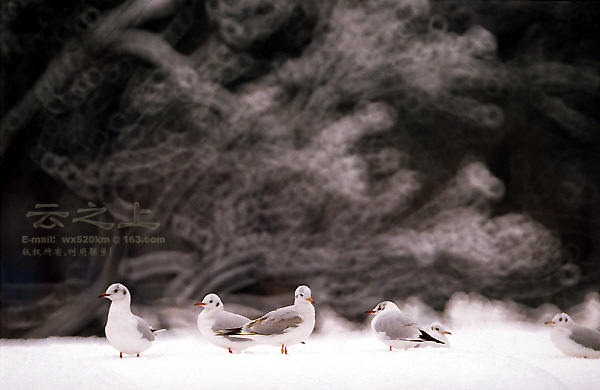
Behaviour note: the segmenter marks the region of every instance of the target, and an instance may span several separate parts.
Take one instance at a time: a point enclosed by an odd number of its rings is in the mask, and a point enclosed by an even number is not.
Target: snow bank
[[[276,347],[261,346],[233,355],[208,343],[195,333],[160,334],[154,346],[139,357],[129,356],[119,360],[118,353],[102,338],[53,338],[41,340],[1,340],[0,383],[3,388],[34,389],[182,389],[199,388],[222,389],[363,389],[367,388],[380,389],[544,389],[595,389],[600,380],[600,360],[575,359],[563,355],[551,345],[547,328],[514,323],[487,327],[464,329],[451,335],[452,349],[425,348],[391,352],[368,331],[311,336],[306,344],[289,347],[289,356],[281,355]]]
[[[366,327],[336,319],[332,311],[316,309],[320,320],[319,333],[309,337],[306,344],[288,347],[289,356],[281,355],[277,347],[257,346],[233,355],[206,342],[195,329],[176,329],[158,334],[156,343],[139,358],[132,355],[121,359],[104,338],[53,338],[33,340],[0,340],[0,385],[6,389],[180,389],[202,388],[213,389],[407,389],[462,389],[593,390],[600,382],[600,360],[577,359],[563,355],[550,341],[550,329],[542,323],[551,317],[558,308],[547,306],[528,312],[525,308],[509,302],[489,301],[477,296],[455,295],[442,316],[413,299],[399,305],[423,322],[441,319],[453,333],[450,337],[451,348],[442,349],[426,348],[389,351]],[[598,297],[592,293],[580,308],[587,308],[589,320]]]

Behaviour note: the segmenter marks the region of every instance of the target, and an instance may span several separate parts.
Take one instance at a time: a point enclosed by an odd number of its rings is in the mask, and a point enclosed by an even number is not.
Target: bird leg
[[[284,354],[284,352],[287,356],[287,347],[284,346],[284,344],[282,344],[281,353]]]
[[[122,353],[121,351],[120,354],[120,358],[123,358]]]
[[[232,348],[228,348],[229,353],[232,354],[233,354],[232,350],[230,349]]]
[[[390,345],[389,350],[390,351],[392,351],[392,347]]]
[[[138,352],[137,357],[140,357],[140,354]]]

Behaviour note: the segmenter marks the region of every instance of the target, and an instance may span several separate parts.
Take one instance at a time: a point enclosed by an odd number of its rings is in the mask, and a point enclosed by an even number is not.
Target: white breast
[[[138,324],[133,314],[121,313],[115,313],[112,315],[109,313],[107,324],[105,328],[105,331],[107,339],[112,346],[120,352],[130,354],[137,354],[146,350],[151,346],[151,342],[148,340],[143,338],[141,333],[138,329]]]

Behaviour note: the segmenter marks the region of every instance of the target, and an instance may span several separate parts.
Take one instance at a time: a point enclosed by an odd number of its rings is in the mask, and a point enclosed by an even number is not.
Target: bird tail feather
[[[242,330],[241,326],[237,328],[232,328],[215,331],[215,334],[222,336],[240,335]]]

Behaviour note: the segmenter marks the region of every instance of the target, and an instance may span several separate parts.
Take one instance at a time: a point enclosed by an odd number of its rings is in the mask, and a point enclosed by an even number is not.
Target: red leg
[[[138,352],[137,357],[140,357],[140,354]]]
[[[232,348],[228,348],[229,353],[232,354],[233,353],[231,349]]]
[[[284,351],[285,355],[289,354],[287,352],[287,347],[284,347]]]
[[[392,351],[392,347],[390,345],[389,350],[390,351]]]
[[[120,358],[123,358],[122,353],[121,351],[120,354]]]
[[[284,352],[284,344],[282,344],[281,349],[281,354],[285,353]]]

